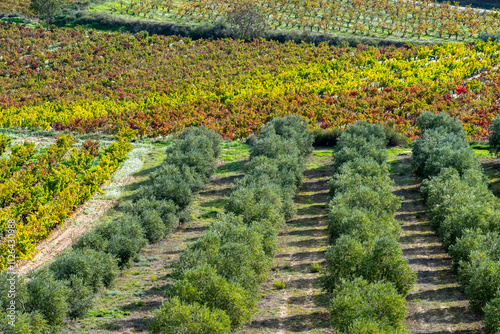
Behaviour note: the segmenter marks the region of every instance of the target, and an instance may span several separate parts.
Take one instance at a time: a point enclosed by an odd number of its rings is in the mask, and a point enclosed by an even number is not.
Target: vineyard
[[[60,136],[54,144],[39,150],[35,149],[34,143],[26,141],[10,147],[9,154],[4,154],[0,160],[1,178],[0,187],[1,191],[0,208],[1,215],[0,230],[3,241],[0,245],[0,252],[1,256],[0,269],[5,269],[9,263],[9,254],[13,255],[16,260],[29,259],[36,249],[36,244],[50,235],[52,229],[72,214],[80,204],[90,199],[95,192],[99,191],[99,187],[116,171],[130,149],[130,144],[123,140],[116,141],[101,152],[99,150],[99,142],[90,140],[84,142],[80,148],[74,147],[75,141],[72,137]],[[7,238],[8,232],[12,233],[12,221],[16,222],[14,239]],[[0,148],[6,148],[10,138],[4,135]]]
[[[409,137],[416,136],[415,120],[424,111],[447,112],[462,120],[469,138],[484,139],[498,107],[498,81],[497,64],[500,56],[498,44],[489,42],[472,45],[452,44],[431,47],[377,48],[360,46],[356,49],[261,41],[246,43],[234,40],[196,41],[174,37],[104,33],[93,30],[58,29],[49,31],[2,24],[0,28],[0,40],[3,46],[0,52],[0,126],[33,129],[71,130],[81,132],[117,132],[126,127],[139,136],[167,135],[193,125],[203,125],[230,139],[248,136],[274,117],[296,114],[305,116],[313,127],[341,127],[358,120],[389,124]]]
[[[413,39],[430,38],[439,38],[467,40],[477,37],[481,32],[490,33],[498,31],[500,22],[499,12],[495,10],[484,12],[475,8],[454,6],[449,3],[437,4],[431,0],[417,1],[385,0],[367,1],[363,0],[311,1],[277,1],[273,2],[253,0],[226,1],[222,0],[183,1],[161,0],[123,0],[108,2],[108,10],[124,15],[163,19],[176,19],[215,23],[230,16],[234,12],[247,5],[253,8],[253,11],[263,17],[268,27],[272,29],[297,29],[329,33],[348,33],[375,36],[390,36]]]
[[[275,0],[160,0],[76,1],[42,0],[39,7],[30,1],[6,0],[0,4],[0,332],[17,334],[98,333],[216,334],[311,333],[367,334],[382,333],[500,333],[500,202],[495,191],[500,183],[500,42],[486,38],[500,36],[500,11],[441,2],[396,0]],[[209,39],[200,38],[211,28],[220,32]],[[169,30],[180,34],[167,36],[150,33]],[[371,40],[374,45],[355,45],[354,40]],[[77,26],[72,16],[88,26]]]

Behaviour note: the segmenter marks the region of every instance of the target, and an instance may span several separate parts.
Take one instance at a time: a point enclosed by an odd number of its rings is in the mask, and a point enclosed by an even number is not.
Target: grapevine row
[[[409,1],[397,0],[338,0],[334,1],[320,0],[315,1],[305,0],[280,0],[271,2],[259,0],[241,0],[237,1],[219,0],[174,1],[170,0],[122,0],[117,4],[110,5],[110,10],[125,15],[154,18],[188,19],[197,22],[208,22],[215,23],[222,18],[226,18],[230,13],[243,4],[250,4],[259,13],[264,16],[270,28],[277,29],[298,29],[330,33],[336,32],[369,35],[393,36],[404,38],[418,38],[427,37],[468,40],[478,37],[481,32],[489,33],[496,32],[500,27],[499,10],[483,11],[468,6],[463,8],[446,3],[437,4],[430,0]]]
[[[246,137],[275,116],[296,114],[306,117],[314,127],[344,126],[357,120],[391,124],[399,131],[413,138],[416,132],[415,119],[425,110],[435,112],[447,111],[459,117],[467,127],[467,134],[473,138],[486,138],[488,126],[498,109],[498,76],[496,66],[500,57],[499,45],[494,43],[479,43],[472,45],[454,44],[430,47],[378,48],[360,46],[356,49],[263,41],[248,43],[233,40],[197,41],[175,37],[102,33],[92,30],[76,30],[56,29],[48,31],[11,25],[0,25],[0,126],[60,130],[66,129],[81,132],[100,131],[117,132],[122,128],[128,128],[140,135],[155,136],[178,132],[191,125],[203,125],[228,138]]]
[[[382,126],[370,124],[362,121],[349,125],[339,138],[334,154],[334,165],[336,172],[330,182],[332,198],[329,204],[329,233],[331,244],[326,251],[326,266],[323,271],[322,280],[323,287],[326,291],[335,293],[331,303],[331,323],[335,330],[342,333],[363,333],[388,332],[400,333],[407,332],[403,323],[406,316],[405,297],[415,283],[416,276],[403,256],[398,241],[401,231],[401,223],[395,220],[394,216],[401,204],[401,199],[392,193],[394,183],[390,178],[387,164],[386,137]]]
[[[0,243],[0,269],[4,270],[9,262],[7,254],[15,255],[16,260],[23,259],[29,259],[35,251],[37,242],[49,236],[51,229],[73,213],[80,204],[88,200],[99,188],[118,168],[120,163],[126,158],[126,154],[130,149],[130,144],[123,139],[114,142],[102,153],[96,166],[90,168],[90,163],[95,159],[86,148],[73,151],[70,157],[64,164],[52,169],[60,160],[71,144],[71,140],[63,136],[59,138],[57,143],[50,147],[46,155],[41,156],[40,165],[29,167],[26,173],[30,173],[36,167],[38,171],[29,175],[43,177],[46,182],[34,185],[28,177],[28,184],[17,184],[15,191],[20,190],[23,196],[12,205],[2,208],[2,214],[0,230],[2,234],[2,243]],[[10,221],[15,221],[15,233],[11,232]],[[7,238],[11,234],[15,235],[13,241]],[[1,185],[9,185],[8,181]]]

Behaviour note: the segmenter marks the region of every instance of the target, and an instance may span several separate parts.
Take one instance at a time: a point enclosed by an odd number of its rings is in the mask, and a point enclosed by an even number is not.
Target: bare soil
[[[305,175],[304,182],[295,199],[298,211],[296,217],[287,223],[279,236],[279,247],[275,260],[275,265],[267,281],[261,289],[262,297],[258,304],[258,310],[251,322],[237,333],[247,334],[262,333],[332,333],[329,322],[328,303],[328,298],[321,289],[319,282],[320,273],[311,271],[311,265],[315,263],[324,264],[325,259],[324,254],[327,247],[327,211],[326,206],[329,196],[328,182],[332,172],[330,168],[332,163],[330,150],[316,150],[309,162]],[[278,289],[274,284],[282,280],[286,283],[286,288]]]
[[[480,316],[473,313],[469,308],[469,303],[451,270],[452,266],[452,260],[440,242],[425,214],[424,203],[419,191],[420,181],[411,171],[409,152],[392,155],[394,172],[392,176],[396,184],[395,194],[404,198],[401,208],[398,213],[396,218],[404,223],[400,243],[403,250],[404,257],[408,259],[411,267],[417,274],[417,280],[416,284],[407,297],[408,313],[406,324],[412,334],[417,333],[453,333],[470,334],[483,333],[483,323]]]

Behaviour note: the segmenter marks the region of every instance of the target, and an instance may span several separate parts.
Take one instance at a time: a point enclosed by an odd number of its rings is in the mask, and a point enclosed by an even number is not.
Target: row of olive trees
[[[500,333],[500,201],[489,190],[480,163],[473,150],[466,141],[466,134],[460,121],[445,114],[424,113],[417,120],[417,124],[423,133],[421,138],[413,143],[413,155],[412,162],[417,172],[425,178],[421,189],[431,221],[446,248],[454,260],[454,268],[470,302],[472,309],[485,315],[485,333]],[[500,133],[500,117],[497,116],[491,128],[490,146],[494,152],[498,152]]]
[[[353,333],[406,332],[403,322],[406,314],[405,297],[415,282],[415,275],[402,255],[398,240],[401,230],[400,222],[395,220],[394,216],[402,200],[392,193],[393,185],[386,162],[387,156],[386,145],[388,141],[384,129],[381,125],[361,121],[351,125],[340,135],[333,156],[336,173],[330,181],[330,190],[333,197],[329,204],[329,233],[331,245],[326,252],[326,266],[323,272],[322,281],[324,289],[335,294],[331,304],[331,321],[334,328],[341,333]]]
[[[228,334],[249,320],[254,312],[259,296],[259,286],[267,279],[276,251],[278,234],[285,221],[293,217],[296,211],[293,198],[302,180],[306,156],[312,152],[313,136],[307,131],[309,124],[305,118],[296,116],[275,119],[261,129],[259,137],[252,148],[250,160],[245,166],[245,176],[239,180],[231,193],[226,199],[226,213],[220,216],[197,241],[189,245],[175,265],[172,275],[175,281],[166,294],[167,299],[156,313],[150,329],[153,333],[214,334]]]
[[[167,156],[163,164],[134,196],[132,202],[122,206],[123,215],[102,224],[79,238],[72,248],[62,253],[49,265],[31,274],[27,283],[22,277],[4,271],[0,276],[0,332],[17,334],[34,333],[46,334],[55,333],[62,329],[66,318],[78,318],[86,316],[93,303],[95,293],[103,288],[112,286],[121,269],[129,266],[139,255],[143,247],[149,243],[157,243],[176,228],[180,222],[187,220],[190,216],[189,208],[197,192],[204,188],[210,178],[215,172],[217,159],[220,154],[220,136],[209,129],[201,127],[187,129],[175,139],[173,144],[167,148]],[[14,280],[16,286],[14,327],[9,324],[10,305],[9,294],[11,284],[9,280]]]

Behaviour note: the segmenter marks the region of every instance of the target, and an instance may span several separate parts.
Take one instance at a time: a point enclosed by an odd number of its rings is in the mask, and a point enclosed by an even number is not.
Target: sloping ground
[[[329,196],[328,181],[331,176],[331,150],[317,149],[310,159],[305,174],[304,182],[295,199],[298,210],[296,217],[287,223],[279,236],[279,247],[275,260],[275,265],[267,283],[261,288],[262,298],[258,304],[258,310],[252,322],[238,332],[243,334],[266,333],[331,333],[328,311],[328,299],[322,291],[319,282],[319,272],[311,272],[311,264],[324,264],[324,253],[327,247],[327,213],[326,206]],[[283,281],[287,286],[283,289],[279,289],[274,285]]]
[[[19,274],[25,275],[31,270],[38,269],[55,258],[60,253],[71,246],[80,236],[92,228],[105,214],[108,210],[117,204],[120,195],[125,188],[136,181],[137,177],[133,175],[142,168],[146,156],[153,148],[147,145],[138,145],[128,154],[129,158],[123,163],[121,167],[113,176],[109,183],[102,187],[103,193],[96,193],[91,199],[80,206],[75,212],[72,217],[68,218],[61,224],[55,228],[50,237],[38,243],[37,248],[38,253],[34,255],[32,260],[24,260],[16,262],[16,269]]]
[[[407,297],[408,307],[408,314],[406,324],[411,333],[453,333],[470,334],[483,333],[483,324],[480,317],[471,312],[468,307],[469,303],[456,280],[456,276],[451,272],[452,260],[441,244],[430,223],[426,218],[424,203],[419,192],[420,182],[411,171],[409,152],[396,153],[391,156],[393,171],[392,176],[396,184],[395,194],[405,197],[396,219],[404,222],[402,235],[400,241],[404,256],[408,259],[411,267],[417,274],[417,280],[416,284]]]

